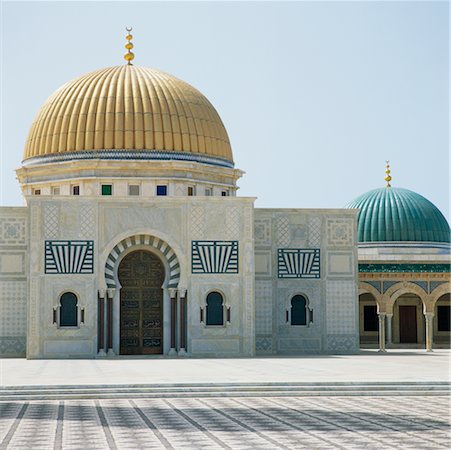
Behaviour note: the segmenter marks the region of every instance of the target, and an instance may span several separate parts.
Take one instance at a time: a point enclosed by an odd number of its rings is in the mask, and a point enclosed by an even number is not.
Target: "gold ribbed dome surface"
[[[155,69],[126,65],[99,70],[82,76],[62,86],[47,100],[38,113],[31,127],[25,146],[24,159],[60,155],[70,157],[71,151],[81,155],[85,152],[107,150],[116,150],[116,154],[125,149],[129,155],[135,150],[166,152],[164,154],[192,154],[233,162],[232,151],[226,130],[218,114],[206,97],[193,87],[173,76]]]

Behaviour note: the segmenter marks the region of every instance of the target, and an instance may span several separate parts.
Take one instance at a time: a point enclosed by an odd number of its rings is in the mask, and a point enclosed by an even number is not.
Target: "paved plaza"
[[[215,398],[88,400],[43,401],[33,402],[0,402],[0,449],[148,449],[152,448],[203,449],[227,448],[238,449],[327,449],[331,448],[358,449],[420,449],[449,448],[450,442],[448,408],[448,397],[368,397]]]
[[[273,448],[290,449],[419,449],[450,448],[450,396],[421,390],[414,395],[402,393],[376,395],[370,391],[366,395],[316,394],[309,396],[294,393],[284,397],[268,392],[257,392],[255,396],[242,396],[227,387],[227,383],[339,383],[422,383],[426,386],[449,381],[449,351],[439,350],[432,353],[413,351],[390,351],[385,354],[368,351],[356,355],[285,358],[225,359],[135,359],[123,358],[104,360],[45,360],[1,359],[1,379],[0,394],[12,390],[12,398],[0,401],[0,449],[81,449],[146,449],[150,448],[203,449],[223,448],[256,450]],[[152,385],[179,384],[181,394],[151,398],[146,395],[133,395],[123,398],[72,398],[64,397],[18,400],[17,391],[31,389],[38,390],[71,385],[82,392],[83,387],[96,390],[99,386],[126,385]],[[191,388],[201,383],[215,385],[226,392],[201,396]]]
[[[420,350],[390,350],[385,353],[374,351],[363,351],[354,355],[319,355],[292,357],[236,358],[197,359],[193,358],[151,358],[123,357],[107,359],[80,360],[72,359],[60,360],[0,359],[0,386],[73,385],[177,383],[251,383],[272,382],[276,383],[301,382],[421,382],[449,381],[450,357],[450,350],[436,350],[430,353]]]

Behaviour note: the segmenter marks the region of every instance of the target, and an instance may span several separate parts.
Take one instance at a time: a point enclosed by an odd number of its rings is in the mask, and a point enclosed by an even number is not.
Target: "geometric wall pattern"
[[[0,213],[0,316],[0,355],[19,357],[25,356],[27,323],[27,275],[26,258],[28,250],[27,245],[27,221],[28,212],[26,208],[19,208],[10,210],[1,208]]]
[[[96,219],[96,212],[93,206],[89,204],[85,204],[80,210],[79,214],[80,218],[80,238],[93,238],[93,233],[95,229]]]
[[[288,246],[290,242],[290,238],[289,221],[288,217],[279,217],[277,220],[277,241],[279,245],[279,246],[284,247]]]
[[[320,249],[278,249],[278,278],[320,278]]]
[[[327,335],[326,349],[330,352],[353,352],[357,350],[358,346],[355,335],[349,334],[351,335]]]
[[[238,273],[238,241],[192,241],[192,274],[234,274]]]
[[[327,281],[326,294],[327,303],[326,306],[326,316],[327,334],[354,334],[356,331],[355,305],[357,304],[356,291],[354,284],[349,281]]]
[[[273,280],[261,280],[255,279],[255,348],[257,355],[272,354],[273,350]],[[267,255],[270,255],[269,250]]]
[[[228,207],[226,210],[225,220],[227,239],[237,239],[239,236],[239,226],[240,218],[239,209],[235,207]]]
[[[333,246],[350,246],[354,244],[353,239],[353,227],[354,223],[352,219],[327,219],[327,227],[328,245]]]
[[[114,276],[116,262],[124,251],[133,246],[142,245],[152,247],[160,251],[164,256],[169,266],[169,279],[168,288],[177,288],[180,278],[180,267],[178,259],[173,249],[164,241],[156,237],[147,235],[136,235],[124,239],[116,245],[110,253],[106,262],[105,269],[105,279],[108,288],[116,288],[115,274]]]
[[[267,353],[271,354],[272,352],[272,336],[261,336],[257,335],[256,340],[255,347],[257,355],[265,353]]]
[[[0,284],[0,336],[25,336],[27,320],[26,319],[27,285],[26,281],[2,281]]]
[[[94,241],[65,241],[45,240],[45,274],[88,274],[93,273],[93,255]]]
[[[0,336],[0,354],[7,356],[25,356],[26,350],[26,336]]]
[[[46,204],[44,210],[44,230],[45,238],[50,239],[57,239],[59,236],[59,215],[60,217],[59,205],[55,204]]]
[[[321,245],[321,218],[317,217],[309,217],[309,237],[308,239],[310,248],[311,247],[320,247]]]
[[[272,310],[273,306],[272,293],[272,280],[257,280],[255,283],[255,321],[256,335],[272,335],[272,319],[273,315]]]
[[[19,218],[5,217],[0,219],[0,244],[8,245],[21,244],[25,244],[26,234],[26,218]]]
[[[271,219],[263,219],[259,220],[254,220],[254,234],[255,242],[256,246],[263,245],[267,245],[267,246],[271,245]]]
[[[190,235],[198,239],[201,239],[205,237],[205,212],[203,207],[192,207],[190,211],[190,230],[191,228]]]

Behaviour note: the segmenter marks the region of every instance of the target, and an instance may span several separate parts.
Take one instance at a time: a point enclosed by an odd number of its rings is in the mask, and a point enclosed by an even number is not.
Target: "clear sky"
[[[14,171],[20,164],[25,140],[34,116],[45,99],[62,84],[87,72],[104,67],[123,64],[125,26],[133,26],[135,64],[162,69],[188,82],[205,94],[217,109],[228,131],[237,167],[248,172],[240,182],[240,195],[259,197],[255,206],[309,208],[341,207],[366,190],[384,186],[385,159],[391,159],[393,186],[405,187],[420,193],[437,205],[446,216],[449,212],[449,15],[447,2],[337,2],[4,2],[2,6],[2,64],[1,205],[21,205],[22,201]]]

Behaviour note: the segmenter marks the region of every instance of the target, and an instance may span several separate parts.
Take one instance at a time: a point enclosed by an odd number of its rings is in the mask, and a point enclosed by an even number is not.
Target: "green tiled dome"
[[[347,205],[348,208],[360,209],[358,216],[358,242],[410,241],[423,242],[435,242],[450,243],[450,229],[446,219],[436,206],[422,196],[412,191],[401,188],[385,187],[383,188],[375,189],[363,194]]]

